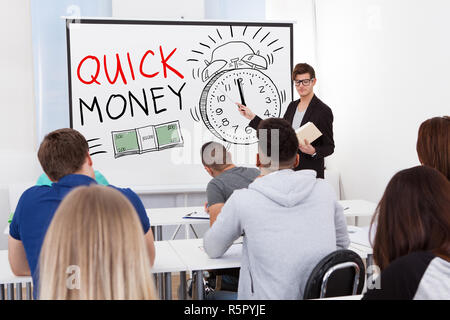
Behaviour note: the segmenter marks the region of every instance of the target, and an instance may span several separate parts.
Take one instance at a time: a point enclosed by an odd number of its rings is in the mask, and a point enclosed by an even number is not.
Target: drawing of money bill
[[[139,128],[117,131],[112,132],[113,145],[115,158],[133,154],[139,154],[167,149],[175,147],[181,147],[184,145],[183,138],[181,133],[179,121],[177,120],[171,122],[155,125],[151,125]]]

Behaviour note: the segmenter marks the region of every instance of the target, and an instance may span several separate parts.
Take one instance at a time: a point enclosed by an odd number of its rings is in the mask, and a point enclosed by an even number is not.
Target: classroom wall
[[[449,114],[450,86],[450,43],[448,39],[450,2],[445,0],[422,1],[418,0],[317,0],[318,80],[321,84],[320,96],[333,110],[335,118],[334,124],[336,148],[335,154],[327,160],[328,168],[341,171],[344,198],[378,201],[391,177],[399,170],[419,164],[415,149],[418,129],[421,122],[431,117]]]
[[[31,37],[31,27],[30,4],[29,0],[9,0],[0,2],[0,39],[2,39],[0,54],[0,69],[2,73],[0,80],[0,99],[1,103],[0,134],[2,138],[0,146],[0,249],[7,249],[7,236],[3,234],[9,214],[9,201],[7,185],[13,181],[17,183],[27,181],[32,177],[36,177],[39,171],[39,165],[37,161],[35,148],[36,138],[32,58]]]
[[[173,0],[156,1],[140,0],[112,0],[113,17],[128,18],[145,19],[149,20],[153,19],[166,20],[174,19],[197,20],[204,18],[204,0],[191,0],[187,1]]]
[[[266,19],[272,21],[287,21],[294,22],[293,38],[294,44],[294,64],[302,62],[306,62],[312,65],[316,65],[316,57],[315,28],[313,11],[314,7],[314,2],[311,0],[266,0]],[[293,99],[297,99],[296,92]],[[320,90],[320,86],[318,86],[316,90]]]
[[[320,98],[332,108],[334,115],[334,135],[336,146],[335,153],[326,159],[326,167],[341,172],[342,193],[343,199],[364,199],[374,201],[379,200],[390,178],[399,170],[419,164],[415,149],[418,127],[427,118],[449,114],[448,102],[449,98],[450,44],[447,40],[450,23],[447,18],[450,7],[450,2],[443,0],[420,1],[416,0],[267,0],[267,18],[292,19],[298,16],[295,31],[295,62],[311,61],[316,70],[318,81],[315,91]],[[316,46],[317,52],[302,51],[302,41]],[[307,36],[316,33],[315,41]],[[316,18],[316,32],[314,28],[314,14]]]

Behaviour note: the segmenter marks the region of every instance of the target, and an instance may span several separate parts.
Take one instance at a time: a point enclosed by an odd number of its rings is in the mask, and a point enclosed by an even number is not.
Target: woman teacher
[[[316,83],[315,72],[311,66],[305,63],[301,63],[296,65],[292,73],[292,78],[300,99],[294,101],[289,104],[283,118],[291,124],[294,130],[308,122],[313,122],[323,135],[311,143],[307,141],[300,142],[298,151],[300,159],[299,164],[294,170],[311,169],[317,171],[317,178],[324,178],[324,158],[330,155],[334,152],[333,129],[333,114],[330,108],[325,104],[314,94],[313,89]],[[250,110],[250,108],[238,103],[240,114],[250,120],[249,126],[256,129],[262,119]]]

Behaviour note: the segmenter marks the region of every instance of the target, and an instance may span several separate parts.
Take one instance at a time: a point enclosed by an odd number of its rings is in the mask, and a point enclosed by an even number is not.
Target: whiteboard
[[[67,19],[67,39],[70,112],[70,126],[84,135],[88,142],[95,169],[101,171],[110,183],[118,185],[149,186],[190,185],[203,184],[210,180],[201,163],[200,150],[203,143],[213,140],[221,142],[230,150],[235,164],[254,166],[257,148],[256,131],[247,126],[249,121],[240,115],[235,102],[243,102],[262,118],[273,117],[282,117],[294,93],[291,80],[293,27],[292,23],[206,22],[84,19]]]

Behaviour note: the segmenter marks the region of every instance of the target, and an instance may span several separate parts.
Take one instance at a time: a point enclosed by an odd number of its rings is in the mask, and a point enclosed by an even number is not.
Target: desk
[[[209,220],[203,219],[184,219],[183,217],[187,214],[191,212],[196,211],[200,212],[204,211],[204,207],[175,207],[171,208],[162,208],[146,209],[147,214],[150,220],[151,227],[156,227],[157,230],[156,235],[156,240],[162,240],[162,227],[172,225],[179,225],[171,238],[173,240],[176,236],[179,230],[182,225],[189,226],[198,239],[198,236],[192,226],[192,225],[197,224],[209,224]]]
[[[185,289],[186,281],[186,265],[172,247],[168,241],[154,241],[156,254],[155,257],[155,261],[151,272],[157,275],[158,291],[160,299],[171,300],[172,296],[172,289],[171,272],[180,272],[180,278],[181,294],[180,299],[186,299],[186,287]]]
[[[170,225],[178,225],[178,226],[171,239],[172,241],[180,229],[181,225],[190,226],[196,236],[198,237],[191,225],[200,224],[209,224],[209,220],[203,219],[184,219],[183,217],[188,213],[195,211],[204,211],[204,207],[199,206],[197,207],[179,207],[146,209],[148,217],[149,217],[151,226],[157,228],[156,240],[162,240],[162,227]],[[339,203],[345,208],[344,213],[345,217],[355,217],[356,219],[363,216],[368,217],[372,216],[376,208],[376,204],[372,202],[364,200],[340,200]],[[356,224],[359,221],[355,220]]]
[[[377,204],[369,201],[363,200],[339,200],[338,202],[342,205],[344,209],[344,213],[345,217],[355,217],[355,225],[359,224],[358,223],[358,217],[371,217],[374,213],[376,209]]]
[[[7,300],[14,300],[14,284],[16,284],[16,299],[21,300],[22,298],[22,284],[26,284],[26,295],[28,300],[32,298],[31,287],[32,278],[28,276],[20,277],[14,275],[11,270],[8,258],[8,250],[0,250],[0,300],[5,300],[4,289],[4,285],[7,284]]]
[[[171,286],[167,285],[171,282],[170,272],[180,272],[180,278],[186,277],[186,271],[196,271],[198,277],[202,270],[240,267],[240,262],[241,254],[236,252],[227,252],[224,257],[217,259],[210,259],[199,247],[203,246],[203,239],[192,239],[183,244],[183,240],[167,241],[155,241],[156,252],[157,251],[155,264],[152,273],[161,274],[158,278],[158,287],[160,291],[160,297],[171,298]],[[193,211],[203,211],[204,207],[178,207],[174,208],[162,208],[148,209],[147,211],[152,227],[158,227],[156,240],[161,240],[162,236],[162,226],[173,225],[179,225],[172,238],[175,237],[181,225],[190,226],[192,229],[192,224],[209,224],[209,220],[201,219],[182,219],[186,214]],[[4,284],[8,284],[8,294],[11,295],[10,289],[9,285],[18,284],[27,283],[27,291],[31,281],[31,277],[15,277],[10,270],[7,255],[7,251],[3,249],[4,253],[0,257],[0,300],[2,296]],[[338,202],[345,208],[350,208],[343,211],[346,217],[370,216],[375,212],[376,204],[365,200],[342,200]],[[351,242],[350,249],[359,254],[363,259],[367,259],[367,266],[372,266],[372,248],[362,245],[350,234]],[[184,288],[186,281],[181,278],[181,290],[183,297],[186,291]],[[167,289],[162,295],[163,282],[162,278],[163,276]],[[171,248],[174,250],[180,259],[179,261],[171,252]],[[9,229],[7,225],[4,233],[9,234]],[[197,281],[197,285],[203,285],[203,281]],[[165,254],[168,252],[167,256],[160,256],[159,252]],[[21,294],[21,290],[17,290],[17,294]],[[201,296],[203,291],[197,291]],[[8,280],[9,276],[13,277]]]
[[[203,299],[204,285],[202,275],[203,270],[213,269],[238,268],[241,266],[242,249],[242,240],[238,239],[227,251],[222,257],[215,259],[209,258],[203,248],[203,239],[188,239],[184,240],[171,240],[169,242],[172,247],[186,266],[186,270],[193,272],[196,280],[197,292],[196,299]],[[349,249],[354,251],[362,257],[360,258],[367,258],[369,250],[351,244]]]
[[[374,267],[373,252],[369,239],[369,227],[364,227],[362,228],[354,226],[348,226],[349,237],[351,242],[350,243],[349,249],[357,253],[361,258],[366,260],[366,275],[365,288],[367,285],[368,280],[373,278],[374,272],[376,271]]]
[[[214,269],[237,268],[241,267],[242,247],[242,240],[238,239],[227,251],[222,257],[215,259],[209,258],[203,248],[203,239],[187,239],[185,240],[173,240],[169,241],[170,244],[180,257],[185,264],[188,271],[192,271],[195,275],[197,287],[197,294],[196,299],[203,300],[203,296],[204,286],[202,274],[203,270]]]
[[[154,265],[151,272],[158,275],[158,288],[160,298],[170,300],[172,296],[171,285],[171,272],[180,272],[180,299],[186,299],[186,271],[192,271],[196,277],[197,289],[196,299],[203,299],[204,285],[202,275],[202,270],[232,268],[238,268],[241,266],[242,248],[242,240],[238,239],[222,257],[215,259],[210,259],[203,249],[203,239],[188,239],[184,240],[155,241],[156,256]],[[14,284],[16,284],[16,299],[22,299],[22,284],[25,283],[27,290],[27,299],[31,299],[31,277],[20,277],[14,276],[10,269],[7,250],[0,250],[0,300],[4,299],[4,284],[7,284],[7,299],[14,299]],[[349,248],[357,253],[363,258],[367,258],[372,253],[371,249],[357,244],[351,243]]]
[[[154,264],[151,271],[152,273],[161,275],[161,279],[164,277],[165,281],[164,286],[161,280],[158,286],[160,298],[170,300],[172,296],[171,287],[171,272],[181,272],[181,279],[184,273],[184,281],[181,282],[182,286],[181,292],[185,294],[186,290],[183,286],[186,282],[186,264],[181,260],[179,256],[171,246],[168,241],[155,241],[155,245],[156,255]],[[8,250],[0,250],[0,300],[4,300],[4,285],[7,284],[7,299],[12,300],[14,296],[14,284],[16,284],[16,299],[21,299],[21,286],[24,282],[27,286],[27,299],[31,299],[31,287],[32,277],[17,277],[12,273],[8,259]],[[179,298],[185,299],[185,295]]]
[[[161,234],[162,226],[175,225],[179,226],[172,238],[174,238],[182,225],[191,226],[197,224],[209,224],[209,220],[201,219],[184,219],[183,217],[188,213],[194,211],[204,211],[204,206],[198,206],[194,207],[183,207],[161,208],[152,208],[146,209],[152,227],[158,227],[157,240],[162,240],[159,235]],[[344,215],[347,217],[356,217],[354,218],[372,216],[376,208],[376,204],[372,202],[364,200],[341,200],[337,201],[344,207]],[[9,234],[9,225],[7,225],[4,231],[4,234]]]
[[[373,253],[373,250],[370,243],[369,238],[369,227],[362,227],[348,226],[348,229],[350,241],[350,249],[356,252],[363,258],[370,260]],[[372,264],[368,264],[368,266]]]

